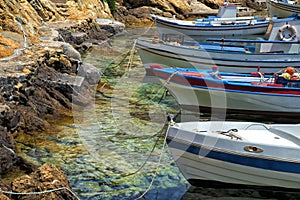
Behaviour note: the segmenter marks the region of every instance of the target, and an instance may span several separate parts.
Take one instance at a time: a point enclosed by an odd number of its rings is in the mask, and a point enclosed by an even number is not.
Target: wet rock
[[[121,22],[109,19],[102,19],[98,18],[97,20],[96,18],[96,22],[100,25],[101,29],[106,31],[106,35],[109,37],[124,33],[125,31],[125,24],[121,23]]]
[[[17,156],[15,152],[15,149],[14,140],[11,134],[7,132],[6,128],[0,126],[0,174],[4,174],[10,170],[16,161]]]
[[[81,76],[85,78],[89,84],[94,85],[99,83],[100,79],[100,73],[98,69],[92,65],[88,63],[84,63],[80,65],[78,69],[77,75]]]
[[[70,45],[81,53],[84,53],[86,49],[87,51],[86,44],[87,42],[94,43],[94,41],[104,41],[108,39],[108,37],[112,35],[112,33],[110,33],[104,28],[102,29],[95,19],[87,19],[85,20],[71,24],[68,26],[61,28],[56,29],[60,34],[64,41],[70,44]],[[65,54],[68,55],[68,52]]]
[[[6,184],[0,179],[0,186],[1,190],[6,191],[11,191],[11,190],[10,186]],[[3,200],[10,200],[11,198],[9,194],[6,195],[5,193],[0,193],[0,199]]]
[[[0,125],[1,125],[6,128],[8,132],[13,132],[17,127],[18,129],[18,124],[20,121],[20,117],[21,117],[19,112],[15,110],[9,109],[11,108],[8,105],[4,104],[1,105],[0,106]]]
[[[81,44],[88,39],[88,37],[87,33],[79,31],[77,32],[75,32],[71,33],[71,37],[73,38],[73,41],[75,41],[77,45]]]
[[[67,43],[66,43],[62,45],[63,51],[63,53],[71,59],[75,60],[76,61],[81,61],[81,54],[71,45]]]
[[[52,200],[66,200],[66,199],[70,200],[77,199],[75,196],[66,189],[63,189],[51,192],[44,192],[50,190],[61,188],[65,188],[72,189],[70,184],[65,173],[59,168],[53,165],[44,164],[31,174],[22,176],[14,180],[11,185],[12,191],[20,193],[36,192],[40,192],[40,194],[34,195],[13,195],[13,199],[24,200],[39,200],[43,199]]]

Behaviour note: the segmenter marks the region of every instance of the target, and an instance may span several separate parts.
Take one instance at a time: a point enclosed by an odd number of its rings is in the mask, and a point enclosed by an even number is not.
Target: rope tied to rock
[[[60,187],[62,188],[57,188],[43,191],[39,192],[23,192],[25,193],[20,192],[6,191],[5,191],[0,188],[0,193],[2,193],[12,195],[38,195],[42,194],[49,193],[61,190],[66,190],[70,192],[76,199],[80,200],[80,199],[73,191],[66,187]]]

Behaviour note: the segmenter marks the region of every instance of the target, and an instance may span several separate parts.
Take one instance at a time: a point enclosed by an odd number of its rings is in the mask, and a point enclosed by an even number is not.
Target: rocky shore
[[[0,65],[0,134],[1,138],[0,145],[1,158],[0,171],[1,176],[0,183],[0,199],[77,199],[76,195],[72,192],[72,188],[65,173],[55,166],[45,164],[39,167],[27,161],[19,155],[20,149],[16,149],[16,142],[28,144],[28,136],[54,128],[48,120],[58,120],[72,109],[72,106],[85,106],[94,98],[92,94],[100,80],[100,71],[92,65],[81,61],[81,53],[102,41],[101,46],[111,36],[122,32],[126,28],[123,24],[107,20],[102,20],[89,16],[75,20],[54,21],[54,17],[60,19],[60,15],[54,16],[50,19],[41,8],[39,17],[48,21],[29,21],[31,17],[26,17],[24,13],[2,11],[2,26],[0,48],[1,46]],[[18,1],[7,1],[0,4],[10,9],[14,3],[18,6]],[[27,4],[27,9],[33,9]]]
[[[19,49],[21,53],[8,59],[7,58],[0,60],[1,66],[0,73],[1,107],[0,118],[1,142],[0,140],[1,162],[0,173],[4,176],[13,169],[21,170],[24,175],[14,180],[6,186],[3,182],[1,189],[8,188],[14,192],[40,192],[51,189],[56,188],[51,182],[58,180],[60,187],[66,187],[71,189],[70,185],[62,171],[54,166],[43,166],[39,168],[29,163],[19,156],[15,144],[15,138],[19,143],[26,139],[24,135],[51,129],[52,127],[48,120],[58,119],[75,105],[84,106],[89,103],[92,98],[90,90],[94,90],[100,80],[100,72],[90,64],[81,62],[81,55],[70,43],[76,43],[78,49],[85,49],[88,44],[78,43],[79,40],[88,41],[92,45],[93,41],[105,36],[102,32],[99,24],[91,19],[87,19],[79,24],[69,24],[56,30],[47,29],[43,41],[23,49]],[[73,199],[72,195],[67,191],[63,190],[46,197],[49,199]],[[24,195],[23,197],[11,195],[10,198],[15,199],[40,199],[41,196]],[[79,30],[86,28],[84,34]],[[45,174],[45,176],[38,175],[38,173]],[[52,176],[53,180],[48,178]],[[51,174],[53,170],[54,175]]]

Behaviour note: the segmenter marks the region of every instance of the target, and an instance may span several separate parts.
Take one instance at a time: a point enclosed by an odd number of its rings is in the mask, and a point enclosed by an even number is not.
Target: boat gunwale
[[[235,82],[233,81],[221,80],[211,78],[207,78],[195,77],[177,73],[172,76],[172,74],[176,72],[175,68],[173,73],[169,72],[167,72],[164,70],[158,69],[154,69],[154,72],[156,76],[160,79],[165,81],[167,80],[170,82],[187,87],[197,88],[207,90],[212,90],[226,92],[246,94],[255,95],[266,95],[270,96],[291,97],[295,97],[300,96],[300,88],[290,87],[267,86],[252,85],[251,83],[246,84],[241,81],[242,85],[235,84],[231,84]],[[199,85],[191,84],[190,80],[188,79],[192,79],[196,81],[200,81],[205,82],[205,86],[203,85]],[[276,93],[277,90],[277,92],[284,91],[289,91],[287,92],[293,91],[298,92],[294,94],[280,93]],[[229,86],[238,86],[242,88],[243,89],[235,89],[225,88]],[[263,89],[267,91],[254,91],[250,90],[250,88],[257,89]],[[163,74],[168,76],[161,76],[155,73],[157,73],[157,72]],[[178,80],[174,80],[175,77],[178,77],[179,79],[183,79],[183,81]],[[171,79],[168,78],[171,77]],[[167,84],[166,87],[168,87]],[[217,85],[219,86],[214,86]]]
[[[159,51],[181,56],[187,56],[192,57],[199,58],[199,56],[183,54],[176,51],[173,52],[167,49],[163,46],[182,49],[188,50],[199,51],[203,51],[209,53],[214,53],[221,54],[228,53],[233,54],[250,55],[259,56],[264,55],[262,56],[269,55],[280,55],[284,56],[291,55],[300,55],[299,53],[282,53],[274,52],[270,53],[270,52],[248,53],[240,51],[217,50],[211,49],[203,49],[199,44],[199,48],[193,48],[186,46],[177,46],[170,44],[165,43],[161,43],[159,44],[159,48],[145,44],[140,44],[142,43],[137,42],[135,47],[146,49],[151,49],[155,51]],[[264,60],[264,62],[282,62],[282,60]],[[255,62],[261,62],[261,60],[243,60],[246,62],[250,62],[248,61]],[[145,40],[140,39],[136,39],[142,42],[151,44],[150,42]],[[300,62],[300,58],[299,60],[284,60],[287,62],[291,61],[292,62]],[[223,59],[217,58],[212,58],[213,60],[217,60],[217,59],[221,60]],[[229,59],[232,60],[234,59]]]

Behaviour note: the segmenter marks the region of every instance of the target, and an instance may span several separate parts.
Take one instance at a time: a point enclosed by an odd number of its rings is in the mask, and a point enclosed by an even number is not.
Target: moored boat
[[[136,44],[137,50],[146,69],[146,71],[150,71],[150,65],[156,63],[169,66],[188,67],[192,67],[200,69],[210,69],[212,65],[216,65],[220,67],[220,71],[227,72],[248,73],[254,70],[260,65],[262,72],[269,73],[273,73],[279,70],[283,67],[290,66],[297,68],[300,67],[300,59],[298,35],[300,31],[300,20],[296,17],[291,17],[289,21],[278,19],[270,23],[264,39],[249,40],[245,39],[207,39],[207,42],[195,42],[177,41],[170,38],[161,42],[153,41],[154,42],[138,39],[136,39]]]
[[[298,2],[294,1],[290,1],[284,0],[286,1],[278,0],[266,0],[267,6],[268,11],[271,16],[273,16],[275,15],[282,18],[288,17],[294,14],[300,14],[300,5],[295,4]]]
[[[256,16],[249,16],[237,17],[237,5],[232,3],[225,2],[224,4],[220,5],[219,12],[218,16],[209,16],[208,18],[196,19],[192,21],[190,20],[180,20],[175,17],[171,18],[164,17],[151,14],[151,16],[156,25],[157,28],[160,35],[169,34],[181,34],[187,36],[196,40],[203,38],[203,36],[220,36],[233,37],[246,35],[261,34],[265,33],[270,20],[275,19],[277,17],[269,18],[259,18]]]
[[[299,73],[290,73],[284,72],[273,75],[264,75],[260,72],[255,72],[248,74],[226,73],[221,73],[214,70],[199,70],[191,68],[159,68],[157,65],[152,68],[155,75],[168,90],[176,100],[180,104],[181,108],[196,111],[200,109],[200,112],[212,113],[239,114],[267,115],[275,117],[281,116],[300,116],[300,86]],[[287,74],[292,79],[288,80],[285,78]]]
[[[299,157],[300,145],[299,132],[300,128],[300,124],[268,124],[253,122],[208,121],[204,122],[195,121],[191,122],[173,123],[168,127],[167,134],[167,138],[168,148],[182,173],[187,180],[193,185],[207,186],[212,185],[233,186],[238,188],[261,187],[273,189],[300,189],[300,155]]]

